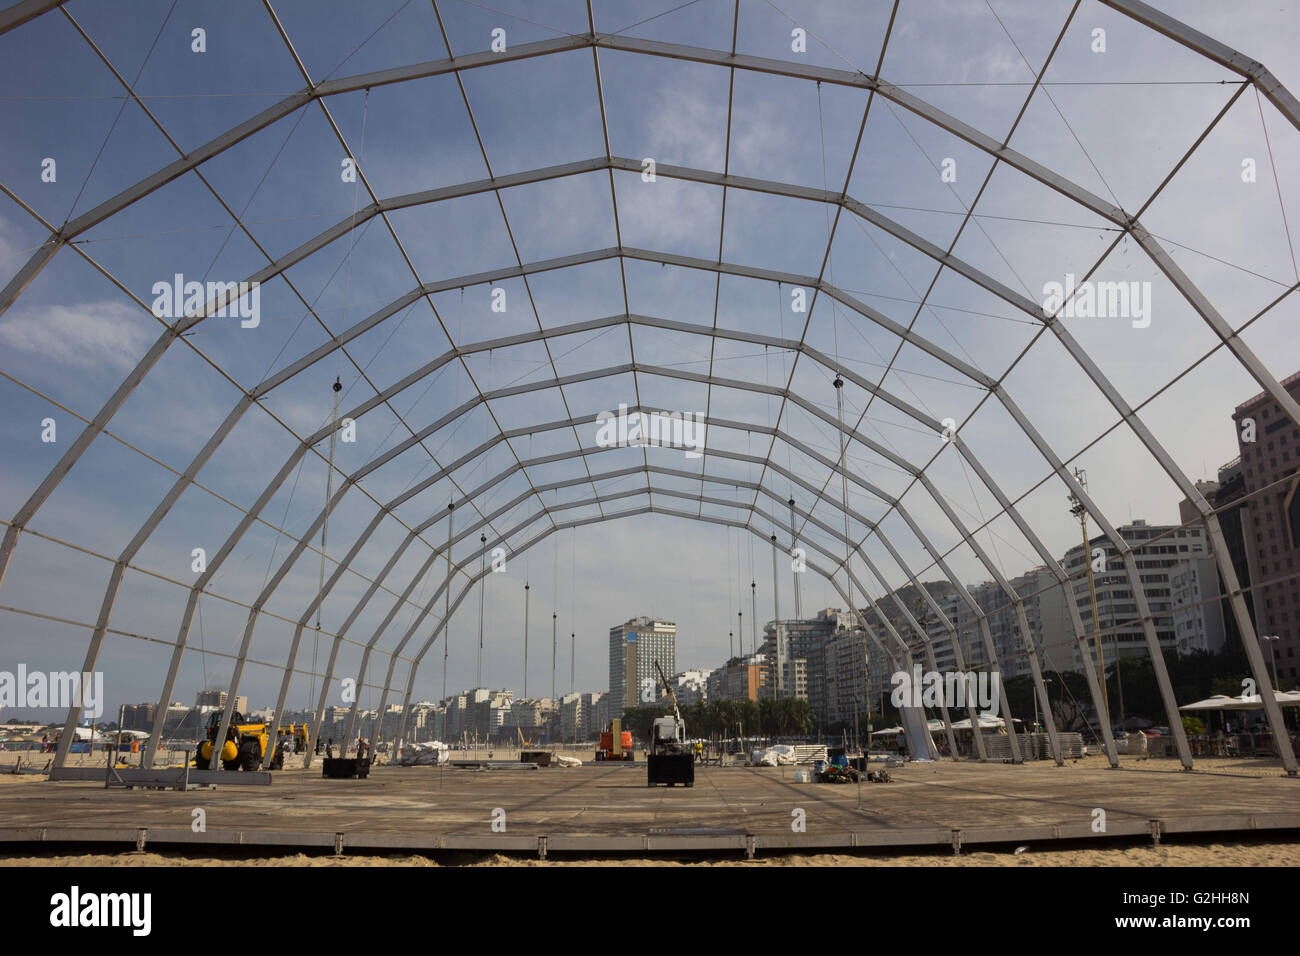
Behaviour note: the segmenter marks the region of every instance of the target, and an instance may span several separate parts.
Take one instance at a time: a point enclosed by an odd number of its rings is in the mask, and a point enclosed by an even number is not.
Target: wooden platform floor
[[[571,769],[497,770],[380,767],[366,780],[326,780],[317,769],[277,771],[270,786],[177,791],[104,789],[103,784],[37,781],[0,786],[0,844],[39,842],[254,845],[308,848],[556,852],[755,851],[798,848],[909,847],[1173,834],[1300,829],[1300,781],[1281,774],[1258,778],[1199,772],[963,763],[911,764],[892,770],[892,783],[866,783],[855,785],[795,784],[793,768],[698,768],[694,788],[647,788],[644,763],[590,764]],[[204,811],[205,830],[195,831],[196,808]],[[1105,830],[1097,828],[1098,810],[1104,811]]]

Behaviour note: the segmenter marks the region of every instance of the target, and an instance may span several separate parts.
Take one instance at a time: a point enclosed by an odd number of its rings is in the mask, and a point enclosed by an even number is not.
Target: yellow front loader
[[[263,764],[270,741],[267,723],[248,723],[240,712],[233,712],[229,728],[220,752],[220,759],[225,770],[256,770]],[[267,769],[276,770],[283,768],[286,741],[293,739],[299,752],[305,752],[308,740],[306,725],[292,724],[279,728],[276,741]],[[215,738],[221,723],[221,711],[214,711],[209,718],[206,739],[199,744],[195,757],[195,766],[201,770],[209,767]]]

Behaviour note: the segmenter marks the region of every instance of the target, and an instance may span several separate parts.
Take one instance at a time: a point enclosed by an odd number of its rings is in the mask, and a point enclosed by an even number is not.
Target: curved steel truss
[[[949,563],[954,550],[974,557],[1011,605],[1057,760],[1056,730],[1022,596],[927,470],[950,445],[1061,588],[1094,704],[1101,693],[1089,646],[1096,638],[1079,615],[1069,578],[1016,497],[1004,490],[986,464],[999,453],[991,442],[977,450],[955,429],[886,385],[889,370],[876,381],[815,345],[809,334],[816,305],[845,310],[972,390],[1001,409],[1042,459],[1049,480],[1077,499],[1122,559],[1165,709],[1184,767],[1191,758],[1133,550],[1066,463],[1004,384],[1008,373],[1044,332],[1053,337],[1140,446],[1189,501],[1206,529],[1257,685],[1272,686],[1215,510],[1060,317],[953,250],[937,244],[849,191],[872,103],[882,99],[985,155],[991,164],[1044,186],[1114,232],[1105,254],[1081,273],[1086,280],[1124,238],[1140,249],[1231,357],[1298,424],[1300,407],[1140,217],[1237,99],[1253,88],[1295,129],[1300,129],[1300,104],[1263,66],[1136,0],[1102,0],[1107,7],[1241,77],[1233,95],[1144,205],[1128,211],[1013,148],[903,89],[880,76],[889,30],[873,74],[737,53],[722,51],[598,31],[588,2],[588,32],[332,79],[314,80],[269,2],[264,4],[304,84],[301,89],[141,179],[57,228],[23,204],[49,235],[0,291],[0,315],[11,308],[59,254],[81,256],[143,311],[150,307],[90,256],[80,238],[276,123],[318,109],[346,157],[355,155],[330,110],[333,97],[440,76],[454,78],[471,124],[477,124],[463,77],[525,60],[588,51],[594,66],[605,154],[498,176],[479,137],[486,178],[400,195],[380,197],[361,168],[356,211],[277,257],[264,249],[206,179],[201,180],[267,262],[245,278],[250,284],[282,281],[328,338],[246,388],[116,556],[85,651],[82,671],[96,670],[127,572],[168,513],[193,489],[225,441],[256,406],[293,435],[292,449],[191,583],[159,694],[152,739],[159,741],[201,597],[276,496],[343,426],[394,415],[407,434],[346,474],[253,596],[233,666],[221,732],[224,736],[264,609],[334,514],[362,502],[375,513],[298,615],[284,662],[274,713],[284,713],[305,630],[382,528],[401,525],[402,537],[331,637],[315,715],[319,726],[335,682],[340,647],[349,640],[363,648],[356,686],[374,681],[373,656],[387,657],[379,713],[396,694],[404,705],[401,741],[421,664],[454,613],[486,575],[482,558],[500,545],[517,556],[560,530],[655,513],[747,531],[774,546],[797,540],[819,557],[807,566],[829,581],[850,608],[911,583],[951,640],[958,668],[966,667],[957,628],[921,584],[921,575],[936,571],[952,584],[974,619],[988,663],[999,665],[987,618]],[[716,257],[706,258],[623,243],[615,175],[642,174],[644,161],[611,152],[601,57],[607,54],[694,63],[739,72],[861,91],[866,99],[843,188],[818,188],[731,173],[731,101],[727,111],[728,151],[721,171],[657,163],[656,176],[721,192],[723,213]],[[607,178],[616,244],[538,261],[525,261],[511,233],[514,265],[459,276],[422,276],[398,236],[393,214],[476,197],[493,197],[509,230],[502,193],[595,174]],[[832,281],[827,268],[839,223],[850,220],[913,251],[935,270],[1005,304],[1035,331],[1006,371],[988,372],[855,294]],[[435,299],[442,293],[518,280],[532,303],[535,278],[604,263],[618,268],[625,308],[614,314],[488,338],[453,336]],[[666,468],[642,448],[637,462],[600,471],[611,448],[591,444],[589,426],[604,409],[576,406],[578,385],[630,380],[636,399],[625,411],[653,413],[657,405],[641,399],[642,382],[701,386],[710,399],[699,468]],[[635,313],[628,304],[628,263],[651,264],[705,277],[802,290],[809,302],[799,337],[775,336],[719,324],[715,297],[712,323]],[[561,373],[550,344],[612,331],[650,330],[716,344],[732,342],[790,356],[789,374],[776,384],[636,360]],[[411,279],[410,289],[344,328],[331,330],[295,284],[294,270],[324,251],[351,245],[372,225],[390,239]],[[804,274],[723,259],[728,195],[767,195],[824,209],[831,227],[819,274]],[[191,337],[228,303],[224,294],[163,325],[160,334],[8,522],[0,548],[0,585],[46,504],[171,348],[198,348]],[[349,344],[425,305],[452,346],[389,384],[372,383],[348,351]],[[268,404],[301,375],[345,356],[370,394],[309,435],[297,435]],[[480,388],[470,363],[474,357],[532,345],[543,348],[548,375],[500,387]],[[452,369],[473,381],[473,396],[428,421],[408,421],[392,404]],[[857,614],[870,639],[888,659],[910,666],[913,653],[935,657],[916,610],[891,597],[910,634]],[[931,457],[914,459],[869,434],[865,409],[878,400],[916,429],[942,437]],[[435,470],[384,501],[360,486],[409,452],[425,450]],[[561,396],[564,417],[505,428],[494,411],[499,403],[544,392]],[[471,420],[489,422],[489,437],[451,462],[440,462],[425,443]],[[835,381],[864,399],[857,423],[849,422],[795,384]],[[68,16],[60,3],[27,1],[0,12],[0,35],[42,17]],[[777,403],[774,416],[731,418],[711,406],[724,391]],[[915,541],[893,541],[884,519],[864,513],[848,501],[848,485],[903,522]],[[550,434],[572,436],[572,448],[524,459],[513,441]],[[927,533],[916,503],[936,509],[960,543],[945,551]],[[1297,768],[1276,700],[1268,689],[1264,708],[1289,773]],[[428,491],[449,502],[414,525],[401,520],[396,510]],[[889,492],[851,463],[878,462],[906,477],[906,492]],[[348,636],[365,609],[385,595],[392,601],[380,624],[358,639]],[[840,452],[829,456],[797,427],[793,415],[833,433]],[[539,483],[533,477],[543,466],[580,462],[581,474]],[[504,452],[508,466],[466,488],[464,476],[486,467],[493,452]],[[514,478],[527,486],[492,508],[486,495]],[[81,713],[73,706],[56,760],[63,765]],[[766,440],[760,453],[733,451],[727,434]],[[424,555],[410,579],[390,579],[406,554]],[[127,80],[114,71],[130,99],[166,134]],[[903,556],[917,545],[931,563],[916,568]],[[728,462],[758,471],[758,480],[741,480]],[[1112,765],[1117,758],[1109,726],[1100,727]],[[1037,69],[1029,98],[1039,90],[1052,56]],[[427,602],[412,598],[428,579],[437,583]],[[353,700],[345,737],[351,739],[360,703]],[[1059,45],[1080,7],[1076,2],[1055,40]],[[780,463],[796,454],[815,474]],[[393,625],[403,609],[415,612],[405,629]],[[877,565],[881,547],[900,572]],[[644,479],[631,487],[601,488],[622,479]],[[404,685],[396,682],[398,660],[408,662]],[[546,499],[562,489],[578,489],[577,497]],[[1013,756],[1020,744],[1008,718]]]

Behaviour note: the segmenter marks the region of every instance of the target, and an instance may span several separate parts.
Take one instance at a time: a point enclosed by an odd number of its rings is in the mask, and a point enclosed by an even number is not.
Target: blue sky
[[[153,284],[173,276],[238,282],[369,203],[363,187],[341,180],[342,138],[380,199],[606,155],[593,53],[585,48],[464,71],[443,75],[331,96],[296,110],[91,228],[55,256],[0,318],[1,513],[9,521],[164,329],[148,310]],[[247,390],[415,287],[431,282],[622,245],[716,260],[724,193],[715,186],[603,169],[375,216],[261,286],[259,327],[210,318],[169,348],[29,524],[3,585],[0,619],[1,669],[78,667],[107,585],[114,560],[176,479]],[[156,699],[190,586],[192,548],[214,554],[302,438],[328,423],[335,376],[347,410],[455,346],[628,313],[799,340],[937,420],[948,418],[1057,556],[1078,536],[1058,480],[1000,405],[950,367],[825,295],[795,314],[788,285],[637,259],[608,259],[498,282],[508,307],[493,312],[491,284],[466,283],[418,300],[268,393],[239,423],[130,562],[100,659],[110,703]],[[234,2],[73,2],[1,37],[0,284],[57,228],[306,85],[281,30],[314,83],[448,56],[430,3],[274,3]],[[1022,294],[1041,302],[1044,284],[1087,272],[1114,240],[1114,225],[1002,163],[903,108],[877,97],[862,129],[866,91],[737,70],[609,49],[598,54],[611,154],[850,194]],[[1238,90],[1236,76],[1094,1],[1081,3],[1037,92],[1024,102],[1072,7],[1065,2],[902,2],[880,74],[883,78],[1002,142],[1023,110],[1009,146],[1135,213]],[[1093,496],[1113,521],[1173,522],[1180,493],[1126,428],[1103,435],[1119,417],[1062,347],[1024,314],[860,218],[817,203],[731,188],[719,253],[724,262],[815,277],[835,226],[824,279],[1003,384],[1060,456],[1087,469]],[[738,608],[750,628],[749,580],[757,581],[760,620],[772,617],[771,550],[752,534],[647,514],[554,534],[488,580],[483,683],[522,689],[523,582],[531,583],[529,692],[550,692],[550,617],[577,636],[577,688],[605,690],[608,627],[643,612],[679,622],[679,667],[718,664]],[[328,558],[340,559],[383,505],[499,433],[577,416],[584,424],[510,438],[399,504],[382,523],[324,604],[321,627],[335,632],[410,529],[518,462],[594,445],[594,414],[625,402],[780,427],[825,458],[838,454],[833,428],[781,398],[641,372],[616,375],[496,399],[438,430],[359,482],[328,520]],[[1141,217],[1188,274],[1279,380],[1300,368],[1294,295],[1250,321],[1298,278],[1286,225],[1300,223],[1300,134],[1248,88]],[[448,364],[358,420],[358,441],[336,446],[336,467],[349,474],[479,393],[635,362],[789,390],[834,416],[833,370],[787,350],[625,323],[473,354]],[[1131,239],[1103,259],[1096,279],[1151,283],[1152,325],[1096,318],[1065,321],[1128,403],[1144,403],[1142,418],[1190,478],[1209,477],[1237,452],[1230,410],[1260,389]],[[188,702],[201,685],[224,686],[254,597],[294,546],[325,501],[326,465],[308,454],[212,579],[187,652],[174,696]],[[872,73],[889,19],[889,3],[741,1],[735,43],[740,53]],[[1009,578],[1038,563],[1032,548],[969,469],[931,430],[849,381],[844,414],[874,441],[921,465],[957,512]],[[752,463],[664,449],[617,449],[530,467],[491,485],[474,503],[485,516],[533,486],[644,464],[754,482],[813,506],[815,497]],[[500,27],[509,47],[587,31],[584,3],[440,0],[437,10],[455,56],[486,50]],[[1294,91],[1295,5],[1184,3],[1157,6],[1264,63]],[[597,31],[726,51],[732,45],[733,3],[630,5],[597,0]],[[294,625],[319,585],[320,555],[309,550],[289,570],[258,621],[241,692],[270,705]],[[711,428],[707,449],[766,457],[828,491],[812,514],[839,529],[839,479],[825,466],[763,433]],[[364,645],[447,530],[440,519],[402,557],[341,645],[336,676],[354,675]],[[936,504],[895,465],[855,442],[850,470],[901,501],[941,550],[961,541]],[[864,489],[850,485],[850,508],[875,522],[925,580],[939,575],[904,522]],[[452,619],[447,688],[475,683],[477,591]],[[419,668],[416,698],[437,698],[442,686],[441,642]],[[828,584],[809,573],[801,581],[804,610],[843,603]],[[534,494],[483,531],[492,540],[540,510]],[[378,638],[391,651],[420,612],[406,604]],[[878,540],[864,546],[893,587],[906,579]],[[989,576],[962,546],[950,558],[964,582]],[[591,498],[588,482],[541,495],[546,506]],[[330,640],[309,638],[298,665],[323,667]],[[698,494],[700,480],[656,475],[653,487]],[[601,494],[645,488],[644,475],[599,481]],[[544,515],[505,543],[512,549],[550,525]],[[288,700],[304,705],[314,679],[297,674]],[[441,600],[411,638],[418,648],[442,613]],[[477,568],[477,532],[452,552]],[[410,597],[423,607],[438,585],[428,574]],[[841,555],[834,538],[809,526],[808,541]],[[606,505],[606,515],[648,504],[642,494]],[[559,690],[568,690],[568,640],[561,641]],[[806,54],[790,51],[793,26],[808,30]],[[704,494],[736,501],[735,489],[708,482]],[[591,505],[559,512],[565,521],[600,514]],[[39,440],[44,418],[57,420],[58,441]],[[689,511],[686,500],[655,494],[654,504]],[[206,30],[206,53],[191,51],[192,29]],[[790,612],[790,574],[781,574],[782,612]],[[1242,182],[1242,159],[1256,160],[1257,181]],[[1107,52],[1092,51],[1094,29],[1106,30]],[[138,92],[130,101],[104,59]],[[56,181],[41,180],[44,159],[56,160]]]

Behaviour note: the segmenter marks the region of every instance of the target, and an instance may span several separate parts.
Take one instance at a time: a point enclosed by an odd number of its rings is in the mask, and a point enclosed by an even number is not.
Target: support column
[[[442,701],[447,700],[447,670],[449,658],[449,641],[450,635],[449,622],[450,594],[451,588],[447,587],[444,596],[444,650],[442,684]],[[448,582],[451,578],[453,573],[451,552],[453,535],[454,502],[450,502],[448,506],[448,526],[446,552],[446,565]]]
[[[484,615],[486,578],[486,535],[482,533],[480,538],[481,548],[481,562],[479,586],[479,636],[476,666],[476,688],[482,687],[482,679],[481,672],[484,637]]]
[[[1211,541],[1211,547],[1219,567],[1222,584],[1229,598],[1256,685],[1261,688],[1260,694],[1269,726],[1274,738],[1283,766],[1289,776],[1297,776],[1297,762],[1283,715],[1277,704],[1274,687],[1259,646],[1257,634],[1240,588],[1240,583],[1232,564],[1217,514],[1208,513],[1205,518],[1206,528]]]
[[[941,695],[939,708],[943,719],[945,734],[949,748],[950,759],[957,761],[959,757],[956,741],[949,712]],[[938,673],[937,661],[931,642],[925,641],[924,646],[927,663],[931,671]]]
[[[795,527],[795,500],[792,496],[788,502],[790,510],[791,546],[791,565],[793,581],[794,615],[796,619],[802,619],[798,564],[796,557],[797,545]]]
[[[785,696],[785,643],[782,636],[781,618],[779,608],[778,548],[774,531],[770,537],[772,552],[774,595],[774,642],[776,690],[776,695],[778,699]]]

